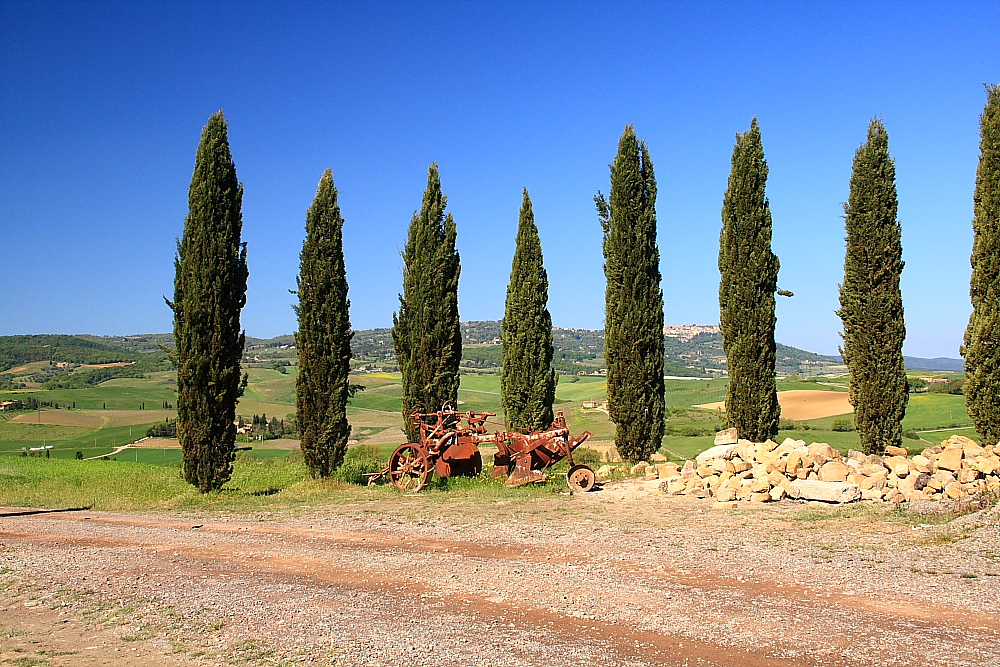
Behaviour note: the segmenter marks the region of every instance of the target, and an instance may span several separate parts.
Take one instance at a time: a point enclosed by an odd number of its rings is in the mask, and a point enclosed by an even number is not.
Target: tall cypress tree
[[[973,309],[964,339],[964,345],[961,351],[965,359],[966,382],[963,388],[967,409],[984,444],[996,444],[1000,439],[1000,344],[997,340],[997,333],[1000,329],[1000,85],[987,86],[987,101],[981,117],[981,154],[977,172],[974,200],[972,271],[970,290]]]
[[[837,314],[842,318],[844,343],[840,352],[850,372],[850,400],[855,409],[854,420],[863,451],[870,454],[882,454],[887,446],[902,446],[902,422],[909,394],[902,351],[905,334],[900,278],[903,267],[900,223],[897,219],[897,199],[894,162],[889,153],[888,134],[882,122],[876,118],[870,122],[866,141],[855,153],[848,201],[845,205],[846,247],[844,281],[840,289],[840,308]]]
[[[548,281],[544,265],[541,245],[528,192],[524,188],[516,241],[516,246],[507,293],[504,318],[501,322],[502,359],[501,378],[501,400],[506,422],[512,426],[530,431],[548,428],[553,420],[553,407],[557,377],[552,365],[553,346],[551,317],[547,307],[548,293]]]
[[[720,237],[719,267],[721,276],[719,291],[721,328],[729,378],[726,408],[728,424],[737,428],[741,437],[759,442],[777,435],[780,414],[775,381],[776,346],[774,336],[775,323],[775,300],[779,262],[771,248],[772,218],[765,192],[768,169],[764,156],[758,123],[755,117],[748,132],[737,133],[732,158],[732,166],[722,210],[722,229]]]
[[[235,454],[235,408],[246,382],[240,375],[240,363],[246,338],[240,327],[240,312],[246,301],[247,277],[246,244],[241,242],[242,221],[241,204],[243,189],[237,177],[228,142],[226,121],[220,110],[210,118],[202,133],[189,192],[189,212],[177,250],[174,301],[169,303],[174,313],[175,360],[177,364],[177,433],[183,453],[183,471],[186,480],[205,492],[218,489],[230,478]]]
[[[656,183],[652,164],[645,142],[638,139],[632,125],[628,125],[620,138],[617,155],[610,166],[611,188],[608,200],[599,192],[595,199],[604,234],[603,242],[606,282],[605,350],[609,414],[616,426],[616,446],[621,457],[627,460],[647,459],[660,448],[664,430],[664,328],[663,299],[656,232]]]
[[[313,204],[307,212],[306,235],[300,257],[300,272],[297,279],[298,307],[298,331],[295,336],[299,370],[296,380],[297,400],[296,416],[304,459],[314,477],[328,477],[343,461],[350,432],[346,411],[350,390],[349,376],[352,332],[349,314],[348,286],[344,259],[342,233],[344,223],[337,200],[338,194],[333,182],[332,170],[328,169],[322,174]]]
[[[457,403],[462,346],[458,304],[458,286],[460,270],[460,258],[456,248],[456,225],[451,213],[446,213],[447,197],[442,194],[437,164],[433,162],[428,169],[428,181],[420,211],[414,213],[410,223],[407,242],[404,251],[403,292],[400,296],[400,310],[393,315],[393,340],[402,376],[403,393],[402,402],[404,429],[411,442],[419,439],[419,428],[409,419],[413,411],[428,412],[439,410],[445,402]]]

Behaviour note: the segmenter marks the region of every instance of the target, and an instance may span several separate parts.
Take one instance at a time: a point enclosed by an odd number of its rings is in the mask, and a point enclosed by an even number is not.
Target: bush
[[[903,437],[914,440],[919,440],[920,438],[919,434],[914,430],[910,429],[903,432]]]
[[[854,427],[853,420],[849,419],[836,419],[832,425],[831,430],[837,432],[851,432],[855,430]]]
[[[386,462],[381,456],[377,447],[372,445],[359,445],[348,450],[343,463],[333,474],[334,479],[350,484],[361,485],[367,485],[369,478],[366,474],[379,472],[385,468]]]
[[[785,418],[781,418],[779,421],[779,425],[778,427],[779,431],[784,431],[797,430],[797,425],[795,421],[790,419]]]
[[[578,464],[591,465],[601,463],[602,458],[600,452],[591,448],[585,447],[579,447],[573,451],[574,464]]]

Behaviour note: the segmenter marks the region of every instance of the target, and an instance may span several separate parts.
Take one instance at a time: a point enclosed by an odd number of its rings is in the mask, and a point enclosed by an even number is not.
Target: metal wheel
[[[593,470],[585,465],[574,465],[567,474],[567,480],[568,484],[572,490],[580,492],[587,492],[594,488],[596,481],[596,476]]]
[[[389,477],[394,486],[404,492],[415,492],[421,490],[427,485],[433,471],[427,459],[421,455],[414,444],[406,444],[399,447],[394,451],[389,460]]]

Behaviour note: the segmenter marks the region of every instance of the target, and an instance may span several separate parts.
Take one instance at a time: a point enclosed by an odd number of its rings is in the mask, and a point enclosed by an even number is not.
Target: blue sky
[[[244,183],[244,238],[249,244],[250,284],[243,322],[250,335],[267,337],[295,330],[291,301],[307,210],[323,169],[332,166],[345,220],[345,247],[355,328],[390,326],[401,284],[399,251],[425,184],[427,165],[436,160],[458,226],[462,268],[460,307],[463,320],[501,318],[523,185],[532,196],[550,279],[550,308],[557,327],[601,328],[603,320],[601,233],[591,197],[608,186],[608,166],[625,123],[648,141],[659,184],[658,214],[667,323],[717,323],[717,252],[720,212],[735,134],[758,116],[770,169],[768,192],[774,219],[774,248],[782,263],[779,284],[797,296],[779,300],[777,340],[813,351],[835,354],[838,344],[837,291],[843,268],[842,202],[847,198],[852,157],[874,115],[884,119],[896,162],[906,268],[902,282],[910,356],[955,356],[967,320],[972,203],[984,82],[1000,82],[1000,43],[993,31],[1000,14],[998,3],[377,3],[0,3],[0,10],[0,335],[45,332],[112,334],[169,331],[172,317],[161,296],[172,294],[174,239],[181,234],[199,131],[213,111],[225,109],[238,175]]]

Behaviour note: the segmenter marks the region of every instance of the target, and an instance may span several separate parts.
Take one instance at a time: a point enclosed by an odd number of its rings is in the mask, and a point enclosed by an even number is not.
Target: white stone
[[[845,482],[827,482],[816,480],[796,480],[791,483],[788,489],[788,498],[821,501],[836,503],[847,503],[857,501],[861,496],[861,491],[858,485]]]

